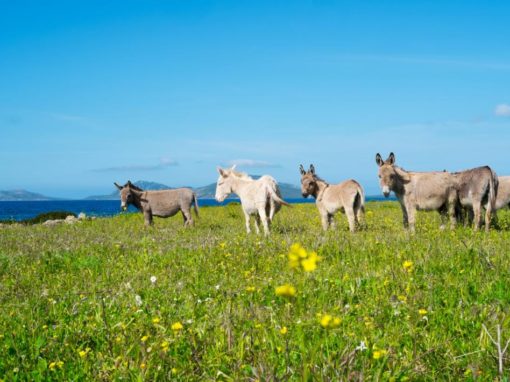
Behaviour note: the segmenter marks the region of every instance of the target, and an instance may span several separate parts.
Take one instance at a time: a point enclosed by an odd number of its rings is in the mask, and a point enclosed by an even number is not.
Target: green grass
[[[493,380],[498,378],[495,348],[481,327],[484,323],[492,334],[498,324],[502,326],[504,339],[510,338],[510,245],[510,212],[499,212],[501,230],[475,234],[468,228],[440,231],[438,214],[420,213],[415,236],[404,232],[397,203],[367,203],[367,229],[350,235],[344,215],[337,215],[337,230],[323,234],[315,205],[296,205],[277,214],[270,239],[246,234],[240,206],[201,208],[201,216],[193,229],[183,229],[181,217],[155,220],[155,228],[144,228],[141,213],[53,227],[36,226],[5,226],[0,229],[0,378],[7,381],[26,380],[227,380],[231,381],[280,380],[425,380]],[[294,242],[322,257],[313,273],[289,267],[287,255]],[[287,298],[275,295],[275,287],[286,284],[296,287],[296,297]],[[342,319],[337,328],[323,328],[319,322],[324,313]],[[355,351],[362,340],[368,349]],[[182,330],[171,329],[176,322],[182,324]],[[413,263],[407,270],[403,265],[407,260]],[[507,358],[506,374],[510,366]]]

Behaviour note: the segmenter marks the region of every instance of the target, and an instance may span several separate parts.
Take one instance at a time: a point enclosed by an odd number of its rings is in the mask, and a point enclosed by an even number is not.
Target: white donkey
[[[280,209],[282,205],[290,205],[281,198],[278,185],[275,179],[271,176],[265,175],[256,180],[244,173],[236,172],[234,166],[230,169],[217,168],[220,175],[217,182],[215,199],[220,202],[224,201],[232,192],[239,196],[245,216],[247,233],[251,233],[250,224],[250,216],[255,214],[255,226],[257,234],[260,234],[259,223],[262,222],[265,236],[269,235],[269,228],[274,216]]]

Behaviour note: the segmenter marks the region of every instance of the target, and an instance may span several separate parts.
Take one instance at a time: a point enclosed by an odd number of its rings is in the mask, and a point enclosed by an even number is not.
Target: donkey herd
[[[395,155],[391,152],[387,159],[383,160],[380,154],[376,155],[381,189],[386,198],[393,191],[401,206],[404,228],[415,231],[415,218],[417,210],[438,211],[441,216],[443,228],[449,217],[451,229],[455,228],[457,222],[472,223],[474,230],[478,230],[482,223],[482,214],[485,214],[485,230],[489,230],[492,215],[499,209],[510,206],[510,176],[498,177],[490,167],[485,166],[458,172],[437,171],[433,172],[417,172],[407,171],[395,164]],[[217,181],[215,199],[220,202],[225,200],[231,193],[238,194],[245,217],[246,231],[250,233],[250,217],[254,215],[256,233],[260,233],[259,225],[262,224],[265,235],[269,235],[272,220],[282,205],[289,206],[282,198],[277,182],[272,176],[265,175],[256,180],[244,173],[237,172],[234,165],[231,169],[218,168],[219,176]],[[301,177],[301,190],[303,197],[314,196],[324,230],[334,226],[334,214],[338,211],[344,212],[347,218],[350,231],[354,232],[363,224],[365,196],[363,189],[357,181],[350,179],[337,184],[330,184],[318,176],[312,164],[306,172],[301,164],[300,169]],[[146,226],[153,224],[153,216],[162,217],[170,217],[181,211],[186,226],[194,225],[191,210],[192,205],[198,217],[198,206],[196,194],[190,189],[186,188],[152,191],[144,191],[129,181],[123,186],[113,183],[120,191],[121,207],[124,211],[130,203],[143,212]]]

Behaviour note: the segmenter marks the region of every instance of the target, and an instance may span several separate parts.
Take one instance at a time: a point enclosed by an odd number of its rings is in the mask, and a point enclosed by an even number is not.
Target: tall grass
[[[419,214],[416,234],[411,235],[402,230],[401,213],[396,203],[367,203],[367,229],[350,235],[344,215],[337,216],[338,229],[324,234],[314,205],[296,205],[277,214],[270,239],[246,234],[240,206],[201,208],[201,217],[192,229],[183,228],[181,218],[156,219],[154,228],[144,228],[141,213],[53,227],[35,226],[5,226],[0,229],[0,378],[7,381],[24,380],[247,380],[395,380],[493,380],[499,378],[495,348],[482,326],[494,334],[497,324],[503,328],[503,341],[510,337],[510,259],[510,213],[503,211],[498,215],[502,229],[480,234],[463,227],[453,231],[439,229],[439,217],[431,213]],[[315,251],[320,258],[314,271],[289,267],[288,253],[293,243],[300,243],[308,253]],[[275,289],[283,284],[295,288],[295,295],[276,293]]]

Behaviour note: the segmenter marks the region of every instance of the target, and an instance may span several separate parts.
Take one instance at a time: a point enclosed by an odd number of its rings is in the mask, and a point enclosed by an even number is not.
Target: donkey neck
[[[236,178],[232,178],[231,184],[231,188],[232,192],[236,194],[241,198],[244,194],[247,187],[248,186],[254,182],[254,180],[252,179],[246,179],[240,178],[234,177]]]
[[[320,201],[322,198],[323,194],[325,191],[329,186],[329,184],[323,180],[319,179],[317,179],[316,182],[317,187],[312,195],[315,199]]]
[[[133,199],[133,200],[132,204],[139,210],[143,210],[142,203],[142,199],[146,199],[144,197],[146,193],[147,192],[142,192],[139,197],[137,194]],[[133,195],[135,195],[134,193]]]
[[[398,168],[398,171],[395,172],[398,180],[394,186],[392,190],[397,196],[399,195],[403,195],[405,192],[405,184],[408,183],[399,173],[399,172],[403,172],[407,174],[408,172],[402,169],[403,168]]]

